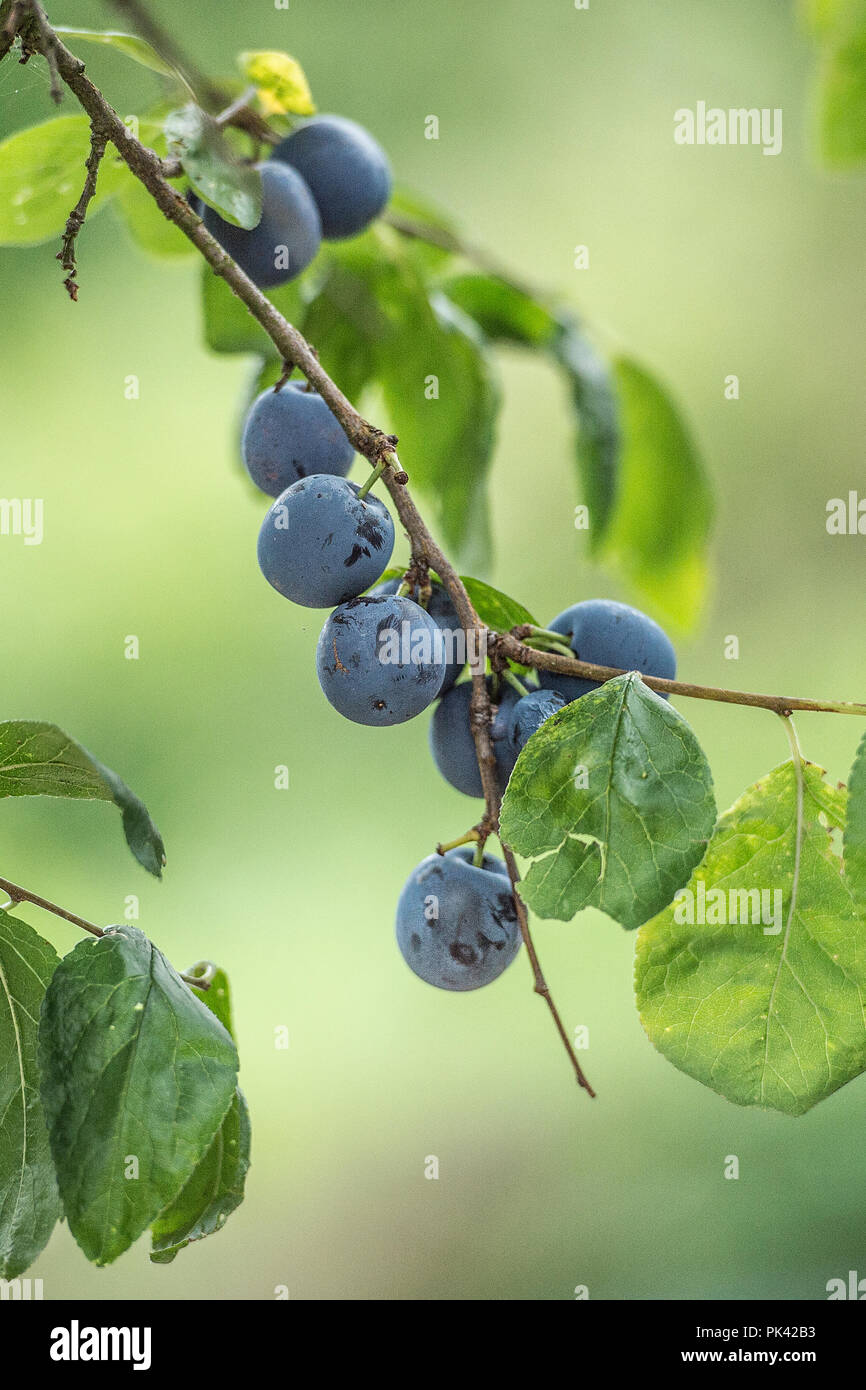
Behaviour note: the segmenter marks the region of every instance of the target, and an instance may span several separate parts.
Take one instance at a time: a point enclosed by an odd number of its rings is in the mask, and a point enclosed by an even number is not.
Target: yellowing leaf
[[[316,109],[306,77],[299,63],[289,55],[280,51],[262,50],[240,54],[238,61],[244,75],[257,89],[259,98],[266,113],[271,115],[280,114],[311,115]]]

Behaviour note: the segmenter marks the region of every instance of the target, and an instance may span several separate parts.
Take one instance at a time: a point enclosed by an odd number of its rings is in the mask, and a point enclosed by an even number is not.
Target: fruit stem
[[[375,467],[357,494],[359,500],[363,500],[374,485],[382,475],[387,465],[387,460],[382,460]]]
[[[484,856],[485,852],[485,842],[479,837],[473,857],[473,865],[479,868],[483,867]]]
[[[531,624],[527,624],[524,630],[528,630],[528,635],[537,638],[553,642],[560,645],[567,645],[564,641],[564,634],[550,630],[541,628]],[[572,657],[575,654],[571,652]]]
[[[521,696],[525,695],[529,692],[527,688],[511,669],[506,667],[501,672],[502,679],[506,682]]]
[[[467,844],[472,843],[480,842],[480,833],[478,827],[475,827],[458,838],[446,843],[439,843],[437,846],[437,853],[442,856],[449,851]]]
[[[533,637],[529,639],[527,644],[540,650],[567,657],[570,659],[575,659],[573,650],[561,641],[554,642],[548,638]]]

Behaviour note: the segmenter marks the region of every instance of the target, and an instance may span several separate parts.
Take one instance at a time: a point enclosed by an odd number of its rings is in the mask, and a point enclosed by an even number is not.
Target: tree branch
[[[39,50],[74,94],[101,137],[112,142],[135,177],[141,181],[165,216],[178,226],[266,332],[288,368],[297,367],[326,402],[356,450],[376,468],[383,464],[382,479],[411,543],[412,566],[421,577],[432,567],[448,592],[471,646],[481,656],[473,667],[470,718],[486,805],[478,839],[498,828],[500,802],[490,730],[491,706],[485,678],[484,653],[500,664],[511,661],[563,674],[605,681],[623,672],[531,647],[524,641],[532,632],[521,628],[505,634],[490,633],[481,621],[461,580],[430,532],[406,485],[408,479],[395,451],[397,440],[363,418],[319,363],[316,352],[297,329],[286,320],[209,233],[184,197],[167,182],[166,172],[178,172],[137,140],[85,73],[84,64],[69,51],[48,24],[38,0],[3,0],[3,39],[26,26],[25,55]],[[645,676],[647,686],[666,693],[765,708],[784,716],[794,710],[815,710],[866,715],[866,705],[747,694]],[[158,50],[188,76],[214,108],[222,104],[223,92],[194,69],[138,0],[110,0]],[[471,259],[492,274],[535,298],[547,298],[521,283],[486,254],[441,230],[391,212],[385,217],[401,234],[419,238]],[[580,1084],[592,1095],[545,981],[531,937],[525,906],[516,891],[519,877],[511,848],[501,845],[515,894],[520,925],[538,992],[547,1002]],[[225,116],[235,122],[243,107]]]
[[[428,529],[406,485],[408,480],[395,451],[397,440],[364,419],[320,365],[315,350],[277,310],[214,239],[184,197],[167,182],[166,174],[178,171],[136,140],[87,75],[83,64],[63,44],[51,28],[37,0],[1,0],[0,58],[9,49],[17,31],[21,33],[25,57],[41,51],[52,69],[72,91],[91,120],[92,129],[112,142],[133,174],[146,187],[163,214],[183,232],[264,329],[288,368],[297,366],[335,415],[355,449],[376,468],[384,464],[382,478],[411,543],[412,567],[421,576],[432,567],[447,590],[469,641],[481,656],[472,670],[471,726],[484,790],[485,813],[479,829],[479,840],[498,827],[500,803],[490,731],[491,705],[485,681],[484,653],[491,655],[494,666],[511,661],[568,675],[604,681],[621,674],[620,670],[575,660],[554,651],[539,651],[524,641],[532,631],[518,628],[507,634],[490,633],[480,619],[461,580]],[[847,702],[828,702],[751,694],[644,676],[647,686],[665,693],[764,708],[784,716],[797,709],[866,715],[866,706]],[[223,92],[194,69],[138,0],[110,0],[158,50],[188,76],[214,108],[223,102]],[[547,298],[521,283],[485,253],[441,230],[391,212],[385,218],[403,235],[419,238],[471,259],[492,274],[535,298]],[[545,981],[531,937],[525,906],[516,891],[519,879],[513,854],[506,844],[501,845],[515,894],[520,925],[538,991],[547,1002],[580,1084],[592,1095]],[[248,107],[223,114],[235,123]],[[257,137],[272,140],[276,137],[266,126],[267,134]]]
[[[480,619],[459,576],[434,539],[406,486],[408,479],[394,450],[397,440],[365,420],[321,366],[312,346],[275,308],[208,231],[186,199],[167,182],[162,160],[136,139],[85,72],[85,67],[47,25],[40,32],[41,45],[50,50],[59,74],[91,119],[92,128],[105,132],[132,173],[145,186],[164,215],[185,234],[216,273],[221,276],[269,336],[285,363],[297,366],[326,402],[356,450],[375,467],[384,462],[382,478],[411,542],[413,560],[434,569],[447,590],[470,643],[470,650],[482,654],[473,669],[470,720],[485,800],[485,825],[498,826],[500,801],[490,729],[492,712],[485,676],[486,629]],[[536,989],[547,1000],[580,1085],[593,1095],[568,1039],[539,966],[524,906],[517,892],[519,877],[512,854],[503,846],[522,933],[532,965]],[[141,28],[141,8],[136,0],[122,0],[121,5]],[[143,34],[174,61],[164,47],[164,36],[150,28]],[[38,0],[23,0],[29,5],[38,7]]]

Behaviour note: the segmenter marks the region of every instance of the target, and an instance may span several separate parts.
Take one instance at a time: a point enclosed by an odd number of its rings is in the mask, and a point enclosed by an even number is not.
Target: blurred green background
[[[180,968],[209,955],[229,970],[255,1145],[246,1203],[217,1238],[185,1251],[170,1268],[150,1266],[144,1240],[107,1271],[91,1269],[62,1227],[34,1268],[49,1298],[271,1298],[277,1284],[299,1299],[569,1299],[582,1283],[594,1299],[823,1298],[826,1280],[866,1266],[862,1078],[799,1120],[739,1110],[670,1067],[645,1040],[632,1001],[633,937],[593,912],[570,924],[538,923],[537,944],[569,1028],[589,1026],[586,1067],[600,1097],[580,1095],[523,958],[489,991],[454,997],[426,988],[404,966],[391,935],[395,897],[414,863],[473,822],[476,807],[437,778],[427,753],[425,718],[388,732],[347,725],[320,697],[312,657],[321,615],[288,607],[260,578],[254,544],[263,509],[238,474],[236,406],[250,367],[201,348],[197,265],[147,262],[108,210],[80,238],[80,303],[67,302],[53,245],[2,253],[2,495],[45,498],[45,544],[2,538],[3,716],[54,719],[121,773],[150,806],[169,847],[165,882],[150,882],[127,853],[110,807],[36,800],[0,802],[1,872],[98,921],[120,920],[126,894],[140,895],[142,927]],[[561,291],[596,327],[663,376],[689,415],[718,492],[714,595],[698,633],[678,640],[683,678],[786,693],[863,699],[863,539],[825,534],[825,503],[862,481],[865,176],[831,177],[817,167],[810,124],[814,53],[794,5],[773,0],[599,4],[578,12],[568,0],[484,4],[315,0],[179,9],[156,5],[210,73],[231,72],[238,49],[282,47],[302,59],[319,106],[360,119],[387,145],[399,180],[438,200],[514,270]],[[546,619],[582,596],[634,597],[587,563],[584,536],[574,530],[570,422],[563,388],[549,369],[504,352],[505,403],[493,478],[496,563],[488,577]],[[787,754],[784,732],[771,715],[692,702],[686,710],[714,766],[720,808]],[[784,152],[773,160],[754,148],[677,148],[672,112],[700,101],[784,108]],[[3,134],[51,114],[43,64],[0,66]],[[862,729],[853,719],[805,714],[798,723],[805,753],[844,779]],[[158,78],[92,49],[87,64],[124,115],[159,96]],[[101,28],[113,21],[103,4],[54,0],[53,21]],[[38,924],[65,951],[75,934],[43,917]],[[590,271],[571,268],[576,243],[590,246]],[[726,374],[740,375],[741,400],[723,399]],[[273,790],[274,765],[289,765],[290,790]],[[426,115],[440,116],[441,140],[423,139]],[[124,660],[125,635],[140,637],[140,660]],[[740,1181],[723,1180],[728,1154],[740,1157]],[[723,659],[726,635],[739,636],[740,660]],[[140,400],[124,399],[126,375],[140,377]],[[440,1180],[424,1179],[429,1154],[439,1156]],[[280,1024],[290,1032],[287,1052],[273,1046]]]

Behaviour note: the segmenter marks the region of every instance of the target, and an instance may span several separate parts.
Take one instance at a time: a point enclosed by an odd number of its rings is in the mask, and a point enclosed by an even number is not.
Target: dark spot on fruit
[[[517,919],[517,911],[513,896],[509,893],[500,893],[495,896],[498,907],[491,906],[491,914],[495,922],[501,926],[505,923],[514,923]]]
[[[456,961],[464,966],[468,966],[476,963],[477,958],[475,950],[469,943],[461,942],[451,942],[448,947],[449,955]]]
[[[411,942],[411,945],[414,950],[419,950],[421,943],[421,938],[417,933],[413,933],[410,938]]]
[[[350,567],[357,563],[361,558],[370,556],[369,549],[355,543],[349,556],[344,560],[344,567]]]
[[[482,954],[486,951],[491,948],[502,951],[505,944],[504,940],[493,941],[480,931],[476,933],[476,939]]]
[[[292,462],[295,470],[301,479],[306,476],[306,471],[303,465],[293,458]]]
[[[356,528],[357,535],[378,551],[384,545],[384,535],[380,522],[373,517],[365,518],[360,519]]]

